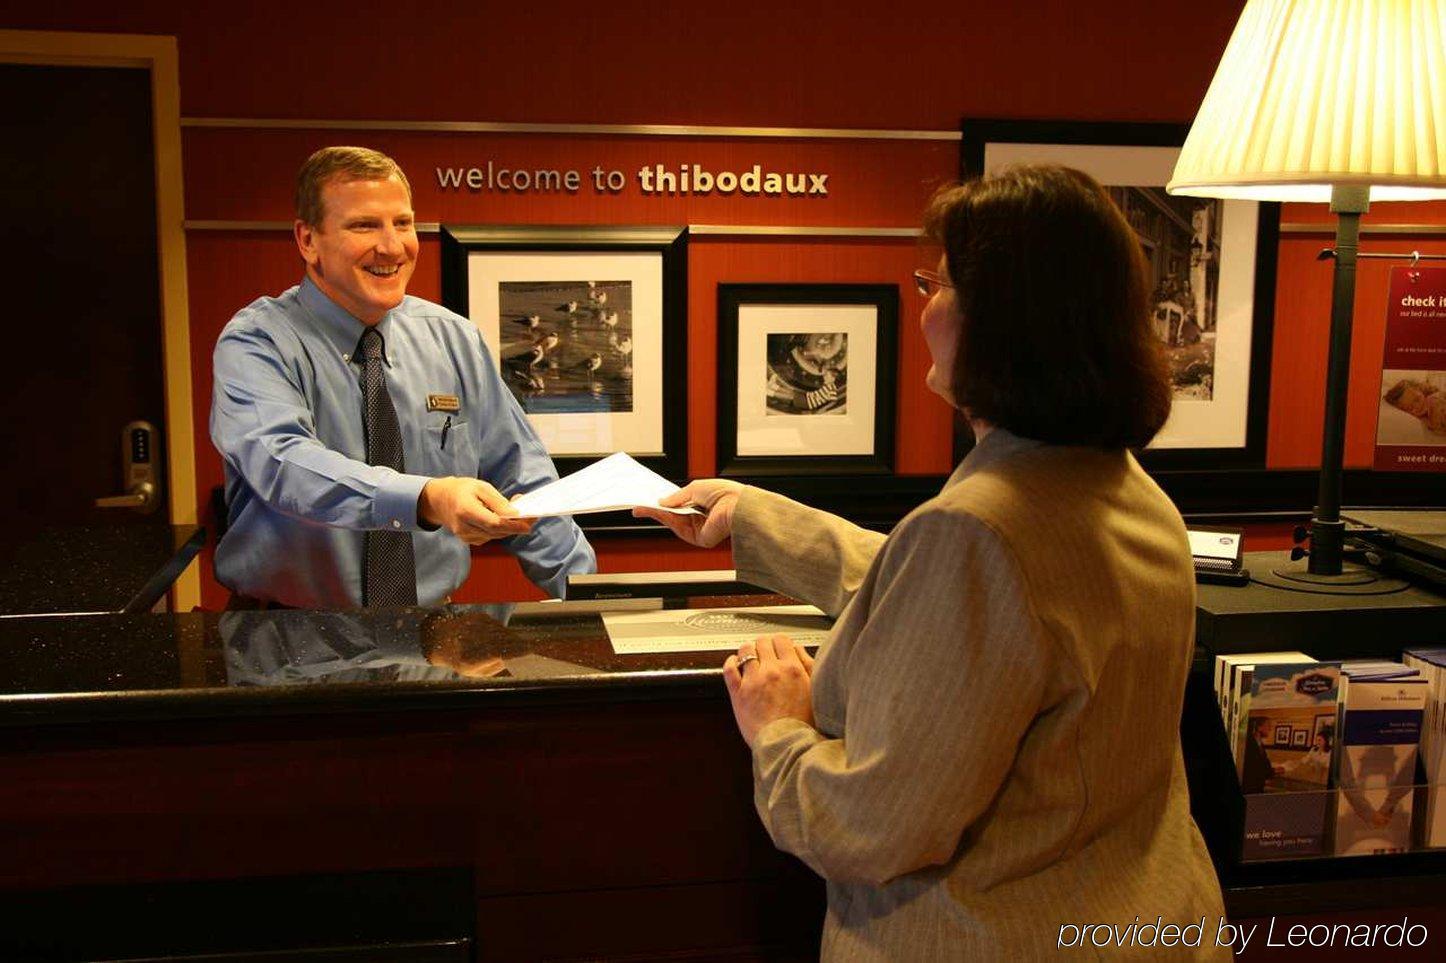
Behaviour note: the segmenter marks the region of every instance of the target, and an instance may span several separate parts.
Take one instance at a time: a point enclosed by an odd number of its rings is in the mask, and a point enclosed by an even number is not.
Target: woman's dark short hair
[[[1103,188],[1086,173],[1056,165],[1008,167],[990,176],[940,190],[929,204],[924,233],[944,248],[947,270],[964,320],[950,380],[954,401],[970,414],[1019,435],[1052,443],[1107,447],[1144,447],[1169,417],[1172,391],[1163,347],[1151,332],[1145,262],[1138,238]]]

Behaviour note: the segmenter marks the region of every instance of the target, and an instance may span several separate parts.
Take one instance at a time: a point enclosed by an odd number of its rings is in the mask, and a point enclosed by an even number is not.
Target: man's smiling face
[[[397,177],[382,180],[332,179],[322,187],[322,217],[319,226],[296,221],[295,237],[311,278],[333,301],[366,325],[376,324],[387,312],[401,303],[416,263],[418,244],[409,190]]]

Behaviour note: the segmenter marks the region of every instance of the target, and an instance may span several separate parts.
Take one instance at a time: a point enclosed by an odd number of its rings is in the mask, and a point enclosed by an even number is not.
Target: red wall
[[[125,4],[104,0],[69,0],[52,4],[27,4],[4,17],[6,27],[167,34],[179,37],[183,113],[192,116],[466,120],[935,129],[952,129],[960,116],[1181,120],[1192,117],[1237,17],[1240,4],[1181,0],[1020,0],[921,0],[889,5],[876,0],[679,2],[640,0],[517,2],[442,0],[410,6],[368,1],[299,3],[262,0],[221,5],[169,0]]]
[[[514,5],[450,0],[408,9],[379,4],[284,4],[262,0],[217,11],[206,5],[170,1],[129,6],[83,1],[11,15],[6,27],[172,34],[179,38],[183,115],[205,117],[726,125],[950,130],[962,116],[1187,121],[1194,115],[1241,5],[1152,0],[1081,4],[1064,0],[1012,4],[926,0],[905,8],[858,0],[798,6],[743,0],[712,6],[629,2]],[[186,215],[191,220],[288,220],[291,176],[305,154],[324,143],[363,142],[396,155],[413,179],[419,220],[458,223],[603,223],[912,226],[929,191],[956,171],[957,144],[919,141],[788,140],[185,129]],[[726,281],[884,281],[902,285],[898,467],[905,473],[936,474],[949,469],[949,412],[922,387],[925,358],[907,275],[933,258],[910,240],[822,240],[695,237],[690,246],[689,468],[697,476],[714,471],[716,284]],[[1314,258],[1329,236],[1288,236],[1281,242],[1267,458],[1270,467],[1306,467],[1318,460],[1330,284],[1329,265]],[[187,241],[202,504],[221,472],[204,430],[210,391],[210,349],[221,326],[243,304],[296,283],[300,265],[284,233],[190,231]],[[685,162],[720,168],[830,171],[828,198],[650,198],[639,195],[632,175],[642,164]],[[630,185],[618,196],[542,197],[439,191],[435,166],[484,166],[489,159],[510,165],[626,171]],[[1347,463],[1369,465],[1379,376],[1387,265],[1366,262],[1359,272]],[[661,537],[598,541],[604,570],[729,567],[728,551],[697,552]],[[522,595],[529,587],[504,555],[482,550],[461,600]],[[1379,205],[1366,222],[1446,222],[1439,205]],[[439,243],[429,238],[411,290],[422,297],[439,298]],[[1365,249],[1446,251],[1446,240],[1367,239]],[[1328,221],[1323,209],[1293,205],[1285,222]],[[207,607],[225,602],[206,565]]]

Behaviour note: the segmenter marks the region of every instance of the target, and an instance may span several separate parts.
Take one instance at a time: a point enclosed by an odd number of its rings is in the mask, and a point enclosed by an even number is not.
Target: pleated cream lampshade
[[[1446,0],[1248,0],[1182,150],[1167,190],[1172,194],[1279,201],[1329,201],[1332,185],[1371,185],[1370,201],[1446,199]]]

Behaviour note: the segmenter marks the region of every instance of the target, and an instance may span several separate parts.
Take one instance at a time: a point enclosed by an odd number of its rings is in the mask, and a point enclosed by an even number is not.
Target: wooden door
[[[6,377],[0,378],[0,461],[8,467],[11,498],[0,500],[0,526],[22,541],[56,525],[170,526],[162,491],[148,515],[124,508],[96,508],[95,499],[122,493],[122,429],[132,421],[150,422],[165,437],[164,381],[149,71],[130,68],[0,64],[0,95],[8,106],[0,202],[19,237],[12,313],[6,326]],[[154,442],[144,454],[156,469],[167,454]]]
[[[7,102],[6,134],[0,141],[0,188],[15,244],[0,392],[0,463],[7,474],[0,509],[0,591],[6,612],[75,611],[96,604],[108,580],[122,575],[138,587],[170,557],[197,517],[182,201],[177,42],[172,37],[0,30],[0,90]],[[148,474],[155,484],[151,513],[96,508],[95,501],[133,488],[137,474]],[[186,610],[199,601],[198,567],[193,564],[173,583],[172,605]],[[151,437],[123,436],[123,428],[135,420],[155,427]],[[143,465],[128,479],[123,476],[124,450]],[[38,609],[24,603],[33,589],[48,597]]]

